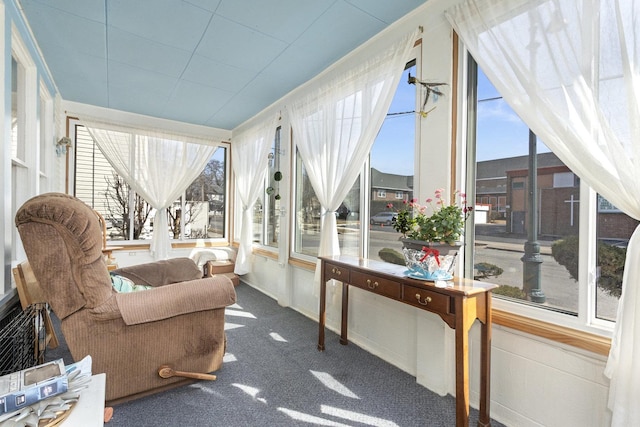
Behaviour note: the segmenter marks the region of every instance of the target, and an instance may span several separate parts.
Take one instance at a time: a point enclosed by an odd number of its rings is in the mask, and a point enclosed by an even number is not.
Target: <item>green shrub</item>
[[[384,248],[379,251],[378,256],[384,261],[390,263],[401,265],[405,265],[404,255],[396,250],[389,248]]]
[[[518,299],[527,300],[527,296],[525,292],[520,288],[515,286],[507,285],[501,285],[497,288],[493,289],[493,294],[501,295],[506,297]]]
[[[474,265],[475,272],[474,279],[479,280],[485,279],[489,277],[497,277],[503,273],[503,269],[491,263],[482,262]]]
[[[597,262],[600,272],[597,283],[607,294],[620,298],[622,287],[622,280],[626,255],[626,249],[610,245],[602,242],[597,242]],[[578,281],[578,269],[579,259],[578,236],[566,236],[552,244],[552,254],[554,258],[559,264],[564,266],[574,280]]]

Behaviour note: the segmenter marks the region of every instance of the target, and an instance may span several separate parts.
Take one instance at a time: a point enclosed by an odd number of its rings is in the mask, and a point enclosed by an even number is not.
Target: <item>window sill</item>
[[[313,272],[314,272],[317,265],[317,263],[316,262],[308,261],[302,259],[296,258],[289,258],[289,264],[293,266]]]
[[[531,318],[494,308],[492,311],[492,320],[494,324],[503,326],[553,341],[572,346],[598,354],[608,356],[611,344],[611,339],[609,338],[563,326]]]
[[[271,250],[264,249],[262,248],[254,247],[252,250],[253,254],[261,256],[275,260],[278,260],[278,253]]]

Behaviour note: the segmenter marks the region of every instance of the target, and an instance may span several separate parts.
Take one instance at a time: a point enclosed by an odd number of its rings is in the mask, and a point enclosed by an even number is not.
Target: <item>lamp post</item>
[[[530,298],[532,302],[543,303],[546,301],[546,297],[541,288],[540,272],[541,268],[542,260],[540,253],[540,246],[537,239],[538,235],[537,176],[537,137],[530,129],[529,134],[529,161],[528,184],[528,216],[527,241],[524,245],[524,254],[521,259],[523,263],[523,289]]]

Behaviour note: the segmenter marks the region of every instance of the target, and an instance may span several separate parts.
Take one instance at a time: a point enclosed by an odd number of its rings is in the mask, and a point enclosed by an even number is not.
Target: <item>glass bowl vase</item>
[[[408,276],[416,279],[433,281],[448,280],[453,278],[452,272],[457,253],[445,255],[440,255],[438,251],[420,250],[408,248],[402,248]]]

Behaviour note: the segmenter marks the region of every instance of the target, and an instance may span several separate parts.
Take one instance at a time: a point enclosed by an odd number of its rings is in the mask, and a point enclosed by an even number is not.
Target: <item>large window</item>
[[[477,84],[470,89],[477,91],[475,157],[470,175],[475,177],[476,204],[487,211],[488,215],[475,215],[475,232],[472,259],[473,275],[477,279],[502,285],[493,293],[497,298],[526,307],[542,308],[548,313],[567,315],[568,322],[578,325],[605,326],[608,320],[615,320],[625,258],[626,245],[637,223],[588,188],[544,143],[538,139],[509,107],[480,69],[477,73]],[[509,305],[516,310],[518,305]]]
[[[414,60],[407,65],[400,82],[388,113],[372,148],[370,156],[369,180],[370,184],[368,258],[402,262],[402,244],[397,233],[391,225],[393,211],[399,209],[414,197],[414,174],[416,114],[416,94],[418,90],[415,85],[409,83],[409,76],[417,76],[416,64]]]
[[[151,238],[156,211],[142,197],[131,190],[124,180],[118,175],[105,158],[84,126],[75,123],[73,127],[75,142],[75,195],[100,213],[105,218],[108,240],[128,241],[147,240]],[[214,238],[222,238],[226,237],[227,223],[226,197],[227,191],[227,148],[221,145],[215,151],[201,173],[168,210],[168,233],[171,238],[177,240],[188,240]]]
[[[416,121],[416,95],[420,90],[414,84],[409,82],[409,76],[417,76],[416,60],[408,63],[399,84],[387,115],[372,147],[369,159],[363,170],[366,176],[366,181],[360,175],[336,212],[331,213],[336,215],[341,253],[355,256],[362,255],[374,259],[402,261],[400,236],[391,225],[389,215],[393,209],[388,207],[390,203],[398,206],[413,197],[415,139]],[[294,252],[317,257],[320,237],[321,208],[305,170],[301,157],[296,152],[295,163],[295,211]],[[392,252],[391,258],[384,255]],[[367,209],[361,209],[362,203]],[[362,248],[363,239],[366,239]]]

